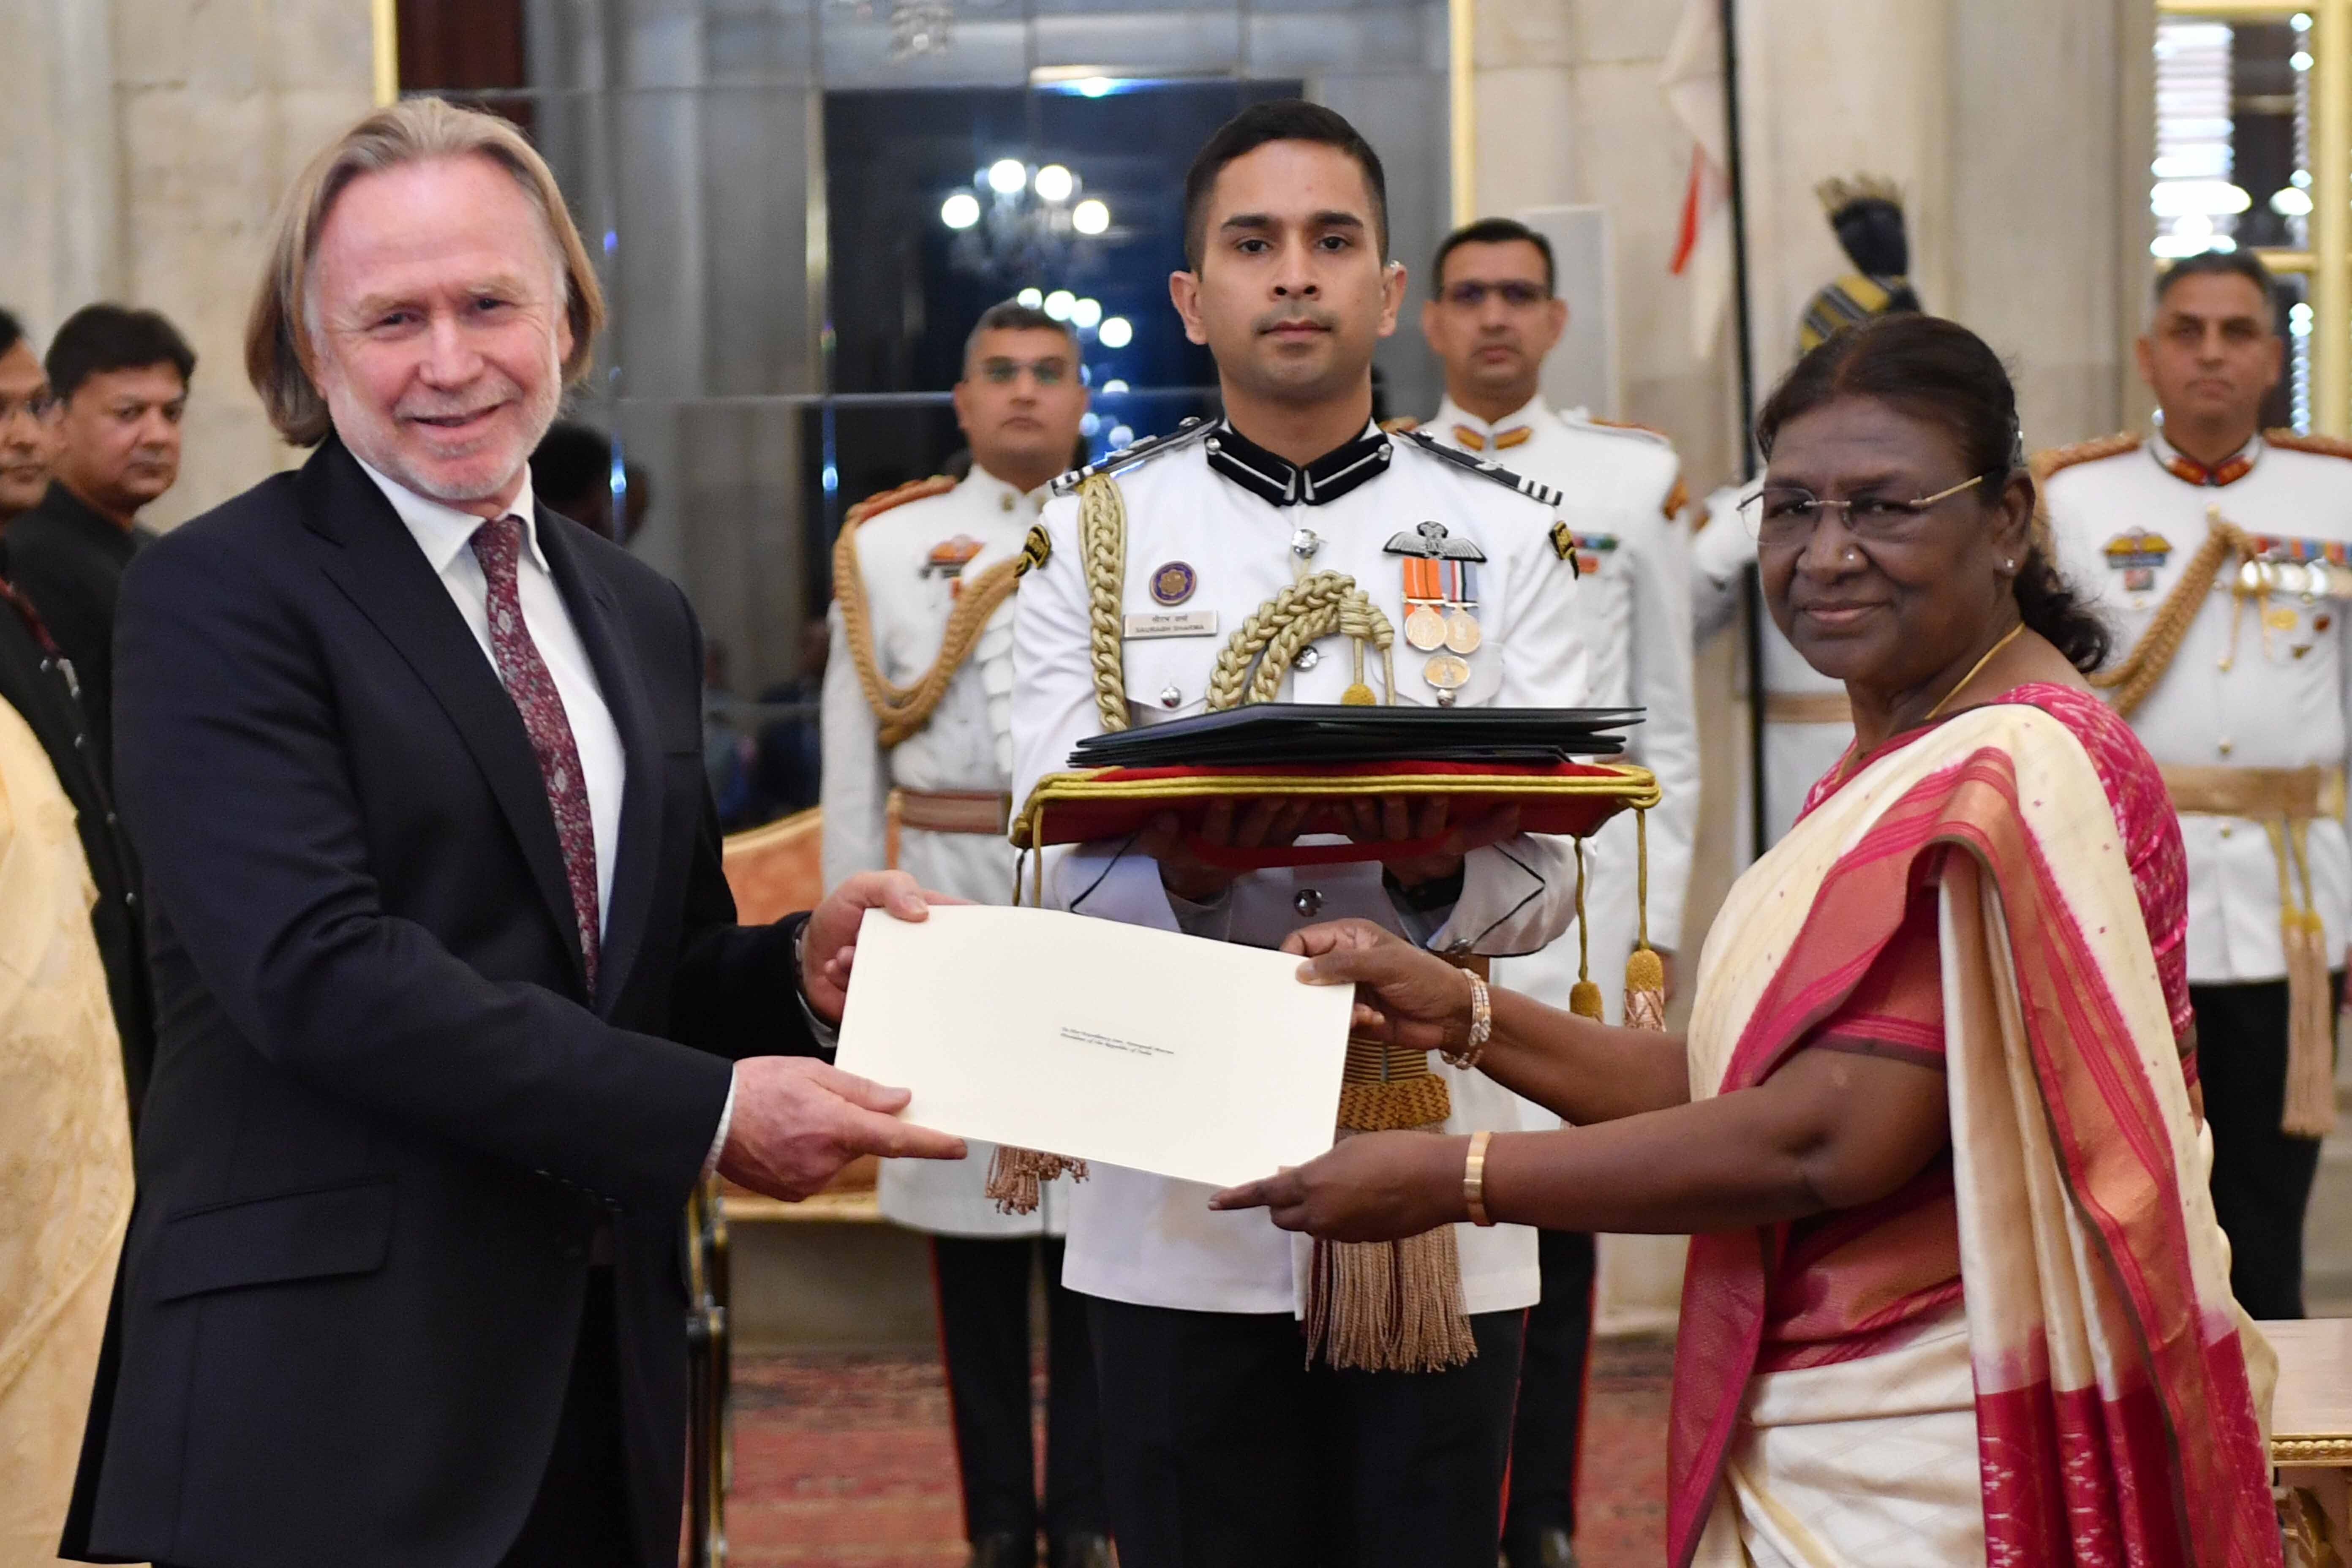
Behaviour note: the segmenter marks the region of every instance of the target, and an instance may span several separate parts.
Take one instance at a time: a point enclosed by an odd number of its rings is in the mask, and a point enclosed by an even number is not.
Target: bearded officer
[[[1496,466],[1371,424],[1371,357],[1402,301],[1403,268],[1389,263],[1380,159],[1342,117],[1317,105],[1286,100],[1250,108],[1210,139],[1187,174],[1187,269],[1171,279],[1185,333],[1216,357],[1225,415],[1108,460],[1047,509],[1016,609],[1015,798],[1095,732],[1230,706],[1234,668],[1218,657],[1248,625],[1263,631],[1286,589],[1344,576],[1360,627],[1378,616],[1394,634],[1387,656],[1352,636],[1329,635],[1299,653],[1273,695],[1309,704],[1380,699],[1417,705],[1578,706],[1591,698],[1570,541],[1550,490]],[[1210,1213],[1210,1188],[1099,1166],[1075,1193],[1065,1283],[1091,1299],[1114,1531],[1124,1568],[1287,1568],[1305,1562],[1421,1568],[1494,1568],[1523,1312],[1538,1296],[1535,1234],[1523,1228],[1453,1226],[1468,1357],[1433,1371],[1331,1371],[1299,1324],[1313,1254],[1258,1213]],[[1440,950],[1506,954],[1538,950],[1570,923],[1576,876],[1569,844],[1519,834],[1510,811],[1445,822],[1401,800],[1363,809],[1355,837],[1404,841],[1386,861],[1234,873],[1195,855],[1166,816],[1134,839],[1053,852],[1043,868],[1046,901],[1078,912],[1266,947],[1316,921],[1362,915]],[[1481,1076],[1444,1068],[1453,1131],[1520,1126],[1518,1101]],[[1212,807],[1202,837],[1247,848],[1291,837],[1297,814],[1244,802]],[[1123,504],[1124,571],[1078,542],[1114,534],[1112,503]]]
[[[1445,368],[1447,395],[1427,431],[1442,443],[1499,461],[1566,494],[1599,703],[1644,708],[1646,720],[1632,736],[1632,757],[1655,773],[1664,802],[1648,815],[1647,939],[1671,967],[1690,866],[1699,791],[1688,559],[1677,518],[1685,497],[1673,446],[1657,433],[1550,409],[1538,392],[1541,365],[1567,326],[1568,304],[1557,293],[1554,252],[1545,237],[1509,218],[1488,218],[1454,231],[1435,253],[1432,298],[1422,306],[1423,332]],[[1586,1233],[1541,1234],[1542,1302],[1530,1313],[1517,1417],[1505,1556],[1511,1568],[1562,1568],[1574,1563],[1574,1488],[1597,1268],[1594,1238]],[[1566,942],[1498,967],[1502,983],[1564,1009],[1587,958],[1616,1022],[1622,999],[1617,983],[1640,931],[1633,822],[1621,816],[1589,844],[1583,944]]]
[[[1022,542],[1076,446],[1087,403],[1075,334],[1045,312],[1008,301],[985,311],[969,339],[954,405],[973,461],[965,479],[927,479],[871,499],[850,511],[835,548],[835,591],[823,711],[824,871],[827,885],[888,863],[889,816],[897,808],[899,865],[929,887],[982,903],[1010,900],[1015,860],[1005,837],[1012,759],[1013,591]],[[917,1176],[887,1161],[879,1174],[879,1203],[886,1218],[931,1235],[941,1328],[972,1568],[1031,1568],[1041,1522],[1032,1454],[1030,1310],[1033,1273],[1042,1263],[1047,1286],[1049,1397],[1044,1511],[1052,1568],[1109,1568],[1097,1398],[1083,1305],[1060,1287],[1067,1183],[1053,1183],[1031,1215],[1003,1215],[982,1193],[992,1150],[976,1144],[974,1159]]]
[[[2352,447],[2256,427],[2284,361],[2269,278],[2260,261],[2242,253],[2209,253],[2178,262],[2158,280],[2156,320],[2137,346],[2139,364],[2160,405],[2160,432],[2081,444],[2037,457],[2059,559],[2074,586],[2094,595],[2119,634],[2111,663],[2095,677],[2161,765],[2179,818],[2189,879],[2186,958],[2198,1044],[2193,1067],[2215,1142],[2211,1184],[2217,1215],[2231,1243],[2232,1291],[2256,1319],[2302,1317],[2303,1222],[2323,1136],[2334,1123],[2332,1033],[2352,914],[2352,853],[2343,821],[2350,680],[2345,624],[2352,582]],[[2179,933],[2158,933],[2158,963],[2177,962]]]

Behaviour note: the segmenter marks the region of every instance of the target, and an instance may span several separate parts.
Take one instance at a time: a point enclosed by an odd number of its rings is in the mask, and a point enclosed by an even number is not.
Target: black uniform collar
[[[1335,500],[1386,470],[1394,450],[1387,436],[1370,422],[1362,434],[1301,468],[1253,442],[1222,420],[1203,443],[1210,467],[1273,506],[1323,505]]]

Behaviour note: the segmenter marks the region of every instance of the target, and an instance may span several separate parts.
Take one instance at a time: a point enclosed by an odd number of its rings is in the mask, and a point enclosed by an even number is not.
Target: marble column
[[[275,207],[286,187],[316,149],[371,105],[372,43],[368,6],[345,0],[225,0],[195,6],[180,0],[36,0],[0,10],[0,57],[15,65],[16,100],[0,161],[0,300],[20,310],[41,342],[73,309],[100,299],[158,309],[173,320],[197,351],[181,482],[146,514],[163,527],[206,509],[297,458],[270,430],[242,374],[242,331]]]

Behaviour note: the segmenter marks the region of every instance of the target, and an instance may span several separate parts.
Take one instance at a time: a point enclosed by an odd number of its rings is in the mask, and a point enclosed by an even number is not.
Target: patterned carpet
[[[965,1553],[945,1391],[934,1361],[925,1353],[803,1352],[742,1360],[736,1366],[736,1479],[728,1519],[731,1564],[742,1568],[961,1568]],[[1629,1340],[1601,1342],[1593,1365],[1579,1549],[1585,1568],[1654,1568],[1664,1555],[1664,1419],[1672,1347],[1662,1340]]]

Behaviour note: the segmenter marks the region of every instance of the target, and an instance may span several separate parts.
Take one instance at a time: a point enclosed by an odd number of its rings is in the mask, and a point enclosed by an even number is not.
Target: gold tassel
[[[1466,1314],[1454,1229],[1449,1225],[1399,1240],[1376,1243],[1315,1242],[1311,1257],[1305,1328],[1309,1361],[1318,1354],[1333,1368],[1401,1372],[1439,1371],[1468,1363],[1477,1352]],[[1340,1102],[1338,1138],[1391,1129],[1439,1132],[1452,1112],[1446,1080],[1428,1071],[1426,1054],[1369,1039],[1350,1038]]]
[[[1043,1185],[1066,1173],[1078,1182],[1088,1180],[1088,1168],[1084,1161],[1024,1148],[999,1146],[992,1159],[983,1194],[993,1201],[1001,1214],[1022,1216],[1034,1212],[1041,1202]]]
[[[1574,841],[1578,872],[1575,894],[1575,913],[1579,942],[1579,978],[1570,990],[1570,1009],[1572,1014],[1596,1021],[1604,1020],[1604,1006],[1601,990],[1590,977],[1590,947],[1585,900],[1586,862],[1584,841],[1580,837]]]
[[[2290,1020],[2286,1079],[2282,1131],[2291,1136],[2317,1139],[2333,1132],[2336,1121],[2334,1067],[2335,1037],[2324,927],[2316,913],[2307,910],[2290,915],[2288,966]]]
[[[2324,924],[2313,905],[2305,823],[2267,824],[2280,867],[2283,945],[2287,967],[2289,1017],[2287,1067],[2281,1130],[2289,1136],[2321,1139],[2333,1131],[2336,1122],[2334,1079],[2334,1028]]]
[[[1665,976],[1663,960],[1649,943],[1646,921],[1647,868],[1646,810],[1635,808],[1637,851],[1637,945],[1626,963],[1623,1023],[1628,1026],[1663,1031],[1665,1026]]]

